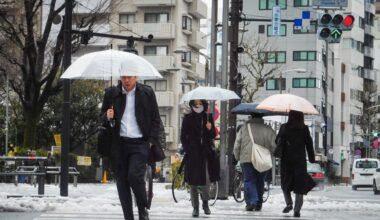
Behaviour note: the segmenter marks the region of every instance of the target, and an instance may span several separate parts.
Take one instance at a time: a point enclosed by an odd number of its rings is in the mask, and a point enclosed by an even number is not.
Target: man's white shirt
[[[124,112],[121,120],[120,135],[120,136],[124,137],[133,138],[140,138],[143,136],[141,131],[137,123],[135,112],[135,95],[136,87],[135,85],[134,89],[129,92],[122,86],[123,94],[126,94],[126,104]]]

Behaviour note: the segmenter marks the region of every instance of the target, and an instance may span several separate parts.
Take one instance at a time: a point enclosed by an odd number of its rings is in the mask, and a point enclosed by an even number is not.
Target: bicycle
[[[243,173],[239,164],[235,166],[235,175],[233,183],[233,196],[235,201],[239,203],[243,203],[241,202],[245,201],[244,186],[244,180]],[[264,186],[264,192],[267,192],[266,195],[263,195],[263,203],[264,203],[268,200],[270,193],[270,181],[266,180],[265,179]]]
[[[190,201],[190,185],[187,184],[184,178],[185,157],[184,157],[172,181],[172,197],[173,195],[174,202],[178,203],[181,201]],[[209,195],[210,201],[210,206],[213,206],[216,202],[218,194],[218,182],[212,182],[210,185]]]

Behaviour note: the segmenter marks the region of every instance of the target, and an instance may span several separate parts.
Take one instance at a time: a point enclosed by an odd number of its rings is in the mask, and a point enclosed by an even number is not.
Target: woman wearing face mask
[[[192,206],[193,206],[193,217],[199,217],[199,191],[200,191],[202,202],[203,200],[202,207],[206,216],[211,214],[208,204],[209,194],[209,188],[210,182],[219,181],[219,168],[216,155],[211,141],[215,138],[216,134],[213,118],[206,113],[208,105],[205,100],[192,100],[190,102],[191,112],[184,116],[181,129],[181,142],[185,152],[185,181],[191,186],[190,190]]]

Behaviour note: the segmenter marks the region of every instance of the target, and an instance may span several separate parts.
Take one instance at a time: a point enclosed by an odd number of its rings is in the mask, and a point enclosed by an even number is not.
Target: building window
[[[314,21],[310,21],[310,26],[306,28],[305,27],[303,28],[299,28],[299,26],[294,26],[293,24],[293,34],[305,34],[316,33],[317,29],[317,23]]]
[[[259,30],[258,32],[263,34],[264,32],[265,34],[265,25],[260,25],[258,26]],[[380,23],[380,22],[379,21],[379,23]]]
[[[147,23],[167,23],[169,20],[169,14],[167,13],[145,13],[144,16],[144,22]]]
[[[188,16],[183,16],[182,19],[182,29],[185,30],[192,31],[192,18],[191,18]]]
[[[310,0],[294,0],[294,7],[306,7],[311,6],[311,2],[313,1]]]
[[[158,91],[167,91],[167,81],[165,80],[145,80],[144,83],[146,85],[152,86],[153,90]]]
[[[286,24],[281,24],[280,29],[280,36],[286,36]],[[267,36],[273,36],[273,30],[272,25],[267,25]]]
[[[149,56],[166,56],[168,53],[168,46],[144,46],[144,55]]]
[[[292,87],[295,88],[315,88],[317,87],[316,78],[293,78]]]
[[[259,52],[259,59],[265,63],[286,63],[286,52],[284,51],[280,51],[282,52]]]
[[[191,63],[191,51],[187,51],[189,52],[185,52],[181,54],[181,60],[182,62],[186,62]]]
[[[316,59],[316,51],[294,51],[293,54],[293,60],[296,61],[315,61]]]
[[[259,3],[259,9],[262,10],[272,10],[273,7],[276,6],[276,0],[260,0]],[[277,0],[278,2],[278,7],[279,5],[281,9],[286,9],[287,5],[286,4],[287,0]]]
[[[135,14],[119,14],[119,23],[122,24],[126,24],[135,23]]]
[[[358,101],[362,101],[363,99],[363,92],[359,90],[351,89],[350,92],[350,98]]]
[[[278,78],[274,78],[276,79],[268,79],[266,82],[266,90],[280,90],[280,84],[279,86],[280,79]],[[281,90],[286,90],[286,80],[287,79],[283,78],[282,77]]]

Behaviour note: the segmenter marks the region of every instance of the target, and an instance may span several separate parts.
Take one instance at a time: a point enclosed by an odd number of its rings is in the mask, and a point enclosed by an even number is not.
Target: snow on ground
[[[78,184],[78,187],[69,186],[69,197],[63,197],[59,196],[60,192],[59,187],[54,185],[45,185],[45,197],[31,197],[7,198],[8,195],[36,195],[38,190],[34,186],[26,184],[20,184],[16,187],[15,185],[11,184],[0,183],[0,211],[38,211],[81,212],[121,212],[121,208],[118,197],[115,183],[103,184]],[[358,199],[354,196],[347,199],[339,196],[339,194],[356,193],[359,195],[366,193],[370,196],[369,192],[352,192],[350,186],[345,187],[331,187],[321,191],[314,191],[307,195],[304,201],[303,210],[340,211],[361,211],[370,210],[368,211],[380,210],[380,197],[373,197],[372,200]],[[162,212],[176,212],[189,209],[191,205],[187,200],[179,203],[174,203],[172,197],[171,191],[167,186],[170,184],[154,183],[154,196],[152,210],[157,213]],[[264,209],[279,212],[284,206],[284,201],[279,187],[274,187],[271,191],[270,199],[264,205]],[[219,213],[227,213],[231,210],[244,213],[244,203],[238,204],[231,198],[228,200],[222,200],[217,202],[213,209]]]

